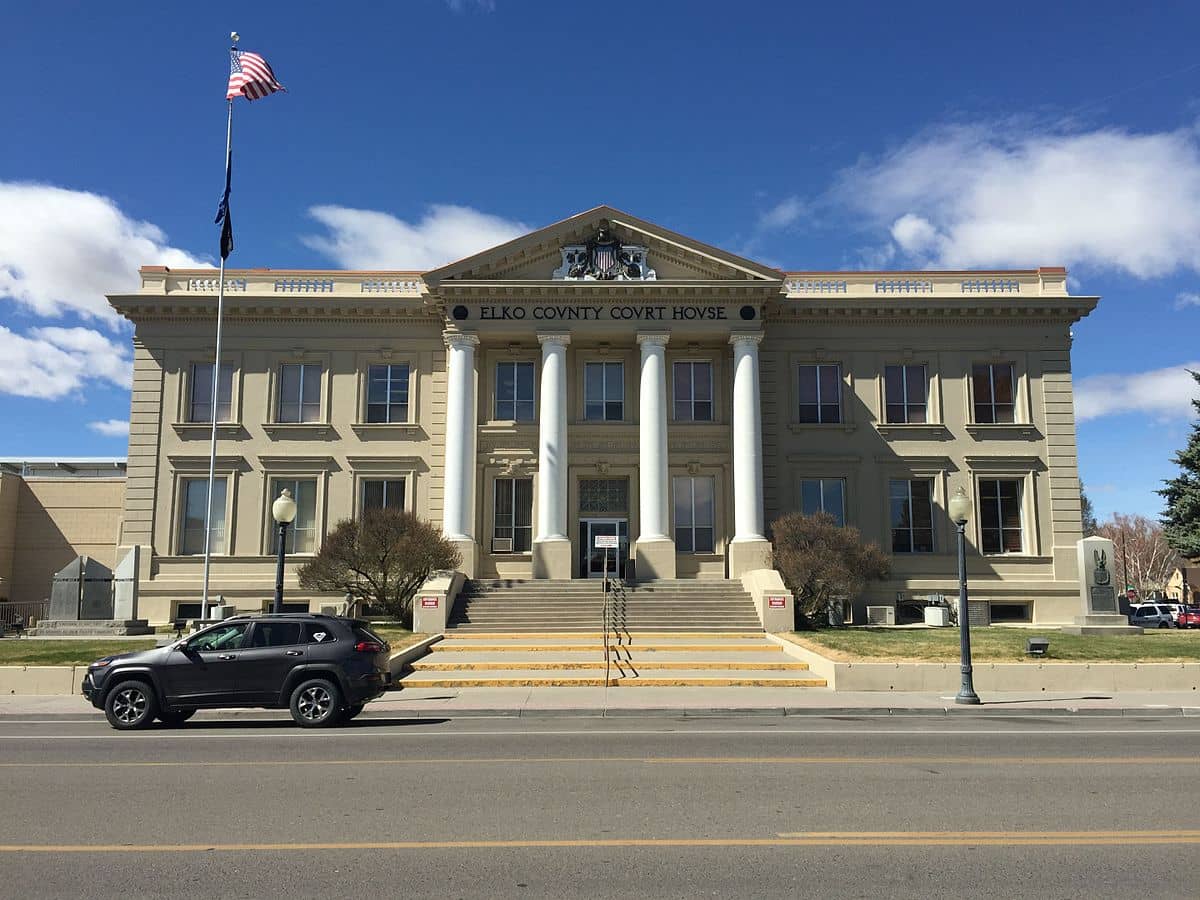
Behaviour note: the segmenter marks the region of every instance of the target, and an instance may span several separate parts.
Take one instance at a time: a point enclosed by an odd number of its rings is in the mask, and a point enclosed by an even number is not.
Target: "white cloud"
[[[765,230],[775,230],[785,228],[793,224],[809,211],[806,203],[798,197],[792,196],[781,201],[760,216],[758,223],[759,228]]]
[[[125,344],[112,341],[98,331],[82,327],[66,328],[57,327],[35,328],[22,336],[0,325],[0,392],[41,399],[59,399],[79,389],[92,380],[106,381],[127,389],[131,382],[132,362]]]
[[[384,212],[327,205],[311,207],[310,214],[331,231],[328,236],[312,235],[301,238],[306,245],[328,256],[341,266],[353,269],[398,269],[429,270],[512,239],[529,230],[526,225],[462,206],[434,204],[419,222],[410,223]]]
[[[1190,306],[1200,307],[1200,293],[1190,292],[1181,292],[1177,294],[1175,302],[1175,309],[1180,310]]]
[[[1200,392],[1200,387],[1189,371],[1200,371],[1200,360],[1190,363],[1140,373],[1095,375],[1080,379],[1075,386],[1074,404],[1077,418],[1080,422],[1105,416],[1137,412],[1161,419],[1181,417],[1189,422],[1195,413],[1190,403]]]
[[[880,158],[866,161],[842,172],[830,196],[834,203],[864,217],[876,228],[890,232],[891,242],[913,265],[950,268],[1063,264],[1115,269],[1143,279],[1182,269],[1200,270],[1200,134],[1190,130],[1143,134],[1111,129],[1080,133],[1037,132],[1008,121],[968,126],[944,127],[926,132]]]
[[[88,428],[102,435],[109,437],[128,437],[129,431],[129,424],[128,420],[111,419],[106,420],[88,422]]]
[[[103,295],[138,287],[138,266],[149,264],[189,267],[207,265],[184,251],[168,245],[162,231],[156,225],[128,218],[111,199],[96,194],[39,184],[0,181],[0,296],[8,296],[43,316],[57,316],[72,310],[86,316],[117,320]]]

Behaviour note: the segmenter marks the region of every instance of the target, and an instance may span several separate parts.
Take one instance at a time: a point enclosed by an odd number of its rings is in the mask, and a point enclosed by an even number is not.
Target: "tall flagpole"
[[[212,421],[211,427],[208,484],[206,509],[201,620],[208,619],[211,555],[211,530],[217,444],[217,425],[222,333],[223,301],[225,285],[225,253],[222,251],[220,261],[215,346],[210,403]],[[233,99],[228,99],[226,154],[226,177],[227,193],[231,175],[231,142]],[[226,208],[225,216],[230,215]]]

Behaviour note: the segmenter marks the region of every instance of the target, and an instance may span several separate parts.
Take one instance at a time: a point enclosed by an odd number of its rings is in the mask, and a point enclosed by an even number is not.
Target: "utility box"
[[[936,627],[949,627],[949,615],[950,611],[948,607],[940,606],[926,606],[924,609],[924,622],[927,626]]]

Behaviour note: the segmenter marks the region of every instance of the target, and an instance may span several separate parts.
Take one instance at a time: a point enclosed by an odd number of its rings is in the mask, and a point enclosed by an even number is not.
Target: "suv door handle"
[[[302,651],[296,650],[289,650],[285,652],[285,655],[294,657],[302,655]]]
[[[236,656],[232,654],[222,654],[218,656],[218,660],[231,660],[236,659]]]

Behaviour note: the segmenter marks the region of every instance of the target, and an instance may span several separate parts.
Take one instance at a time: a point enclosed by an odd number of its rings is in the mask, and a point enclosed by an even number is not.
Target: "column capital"
[[[670,333],[658,332],[652,332],[648,333],[638,333],[636,337],[638,345],[664,346],[668,344],[670,337]]]
[[[761,343],[764,337],[764,333],[760,331],[754,332],[735,332],[730,335],[728,343],[735,346],[744,343],[752,343],[756,345]]]
[[[448,330],[443,332],[443,338],[445,343],[448,347],[460,349],[468,349],[478,345],[480,341],[478,335],[473,332],[465,332],[453,330]]]
[[[553,333],[537,333],[538,343],[544,346],[548,344],[553,345],[568,346],[571,341],[571,337],[569,333],[564,333],[557,332]]]

